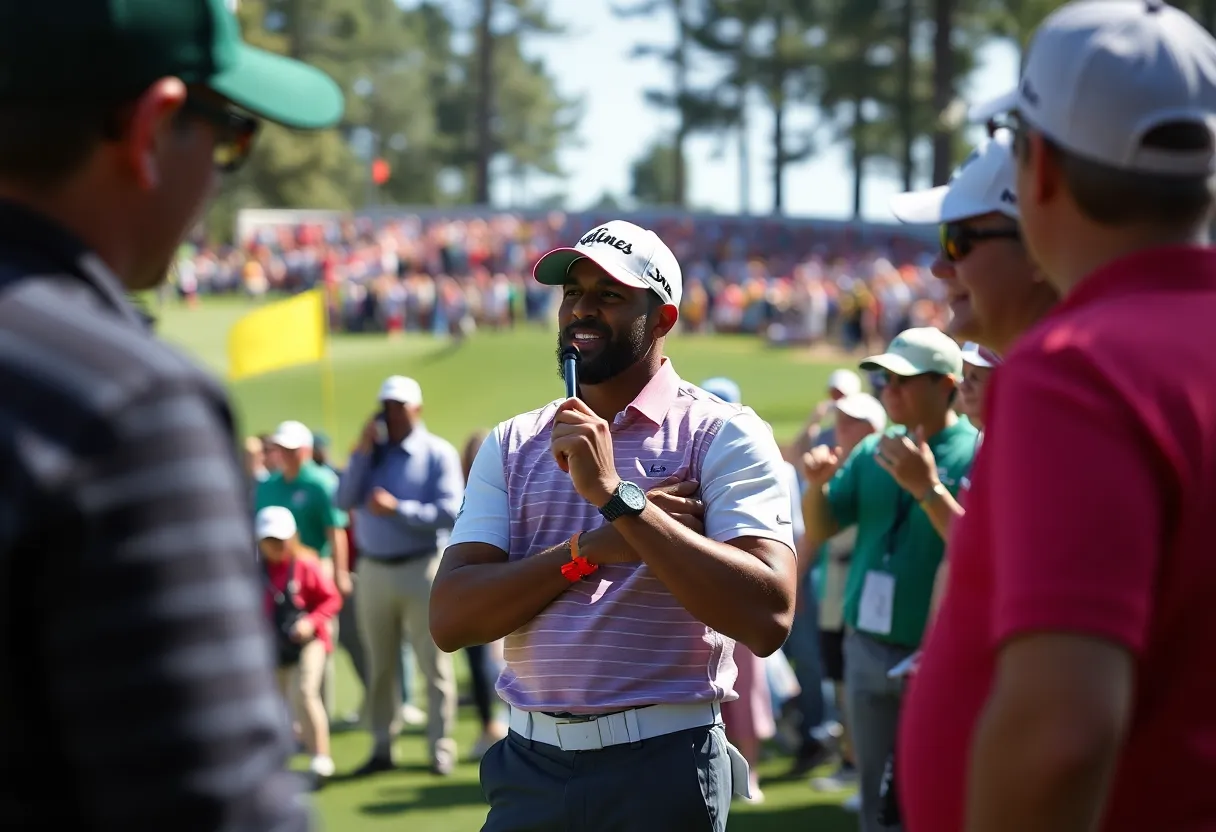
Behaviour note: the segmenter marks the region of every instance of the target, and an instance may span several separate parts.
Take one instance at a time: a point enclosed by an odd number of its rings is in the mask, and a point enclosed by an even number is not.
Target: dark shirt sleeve
[[[285,715],[274,685],[272,654],[255,563],[246,496],[221,404],[183,383],[157,383],[97,422],[88,450],[62,488],[62,497],[83,528],[82,546],[50,571],[57,583],[38,608],[41,620],[36,622],[56,736],[72,769],[64,774],[98,828],[296,832],[310,827],[294,776],[284,772],[289,742]]]

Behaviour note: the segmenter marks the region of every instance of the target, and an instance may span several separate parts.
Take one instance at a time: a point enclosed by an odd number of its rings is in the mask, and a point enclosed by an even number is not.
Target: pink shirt
[[[595,713],[647,705],[734,700],[736,671],[732,655],[735,643],[692,617],[644,564],[608,565],[574,585],[526,625],[505,639],[506,668],[498,681],[498,692],[510,705],[526,710]],[[617,473],[645,489],[689,479],[701,482],[700,498],[706,503],[706,535],[720,541],[752,536],[775,539],[793,548],[790,495],[779,473],[783,460],[769,428],[751,410],[728,404],[684,381],[667,361],[641,394],[613,421],[612,432]],[[575,532],[595,529],[604,523],[597,509],[579,496],[550,453],[551,424],[560,400],[500,424],[479,450],[450,543],[481,542],[497,546],[516,561],[567,541]]]

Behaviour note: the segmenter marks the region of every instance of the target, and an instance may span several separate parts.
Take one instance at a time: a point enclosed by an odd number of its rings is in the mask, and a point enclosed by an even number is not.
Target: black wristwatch
[[[628,481],[621,481],[609,502],[599,509],[602,516],[610,523],[623,516],[638,516],[644,511],[647,501],[645,492],[637,485]]]

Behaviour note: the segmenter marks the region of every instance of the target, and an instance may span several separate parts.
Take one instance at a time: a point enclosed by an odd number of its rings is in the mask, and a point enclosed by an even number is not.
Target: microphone
[[[562,370],[567,398],[576,398],[578,394],[578,366],[581,356],[577,348],[572,345],[564,348],[561,354]]]

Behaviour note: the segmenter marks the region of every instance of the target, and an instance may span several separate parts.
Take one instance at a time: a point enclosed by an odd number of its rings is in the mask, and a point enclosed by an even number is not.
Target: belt
[[[398,554],[381,556],[366,554],[360,556],[367,560],[386,565],[395,565],[403,563],[431,557],[438,554],[437,549],[429,549],[418,552],[403,554]]]
[[[510,707],[510,729],[524,738],[557,747],[564,751],[592,751],[618,745],[629,744],[685,730],[722,723],[720,705],[715,702],[686,705],[655,705],[606,715],[579,717],[555,717],[545,713],[525,711]]]

